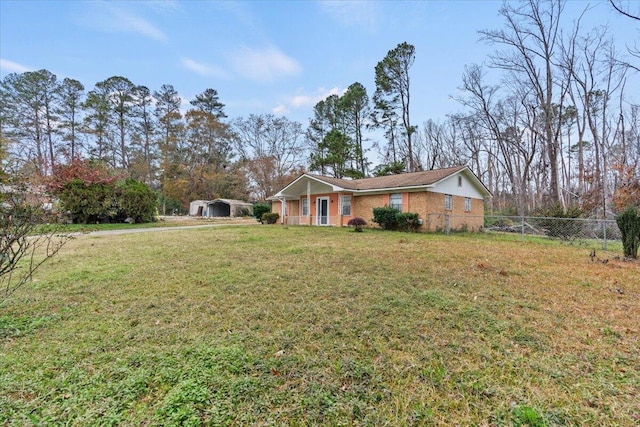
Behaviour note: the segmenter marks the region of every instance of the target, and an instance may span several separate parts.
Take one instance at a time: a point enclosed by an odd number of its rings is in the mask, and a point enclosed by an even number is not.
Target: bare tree
[[[31,280],[35,271],[45,262],[58,253],[63,246],[72,237],[67,234],[62,234],[57,227],[50,226],[46,229],[41,227],[45,213],[38,204],[26,199],[35,195],[24,186],[10,185],[1,185],[0,190],[0,304],[20,288]]]
[[[300,168],[304,157],[304,133],[301,123],[289,120],[285,117],[277,117],[271,114],[264,115],[251,115],[246,118],[240,118],[234,121],[233,130],[236,136],[239,152],[246,162],[253,188],[256,198],[263,200],[270,195],[275,193],[279,187],[285,184],[284,180],[289,179],[290,173]]]
[[[540,110],[541,138],[544,144],[546,159],[545,169],[549,169],[549,196],[552,202],[564,202],[561,196],[558,164],[560,130],[559,121],[554,117],[557,109],[554,105],[562,107],[568,90],[568,83],[557,76],[558,48],[560,40],[560,20],[564,4],[563,0],[549,0],[545,1],[527,0],[516,8],[510,3],[505,3],[500,12],[506,23],[505,29],[480,31],[481,38],[489,43],[504,47],[504,50],[498,50],[491,57],[491,65],[509,72],[524,85],[530,87]]]
[[[622,5],[622,2],[619,0],[609,0],[610,3],[614,9],[623,15],[629,18],[640,21],[640,10],[636,13],[631,12],[629,8]]]
[[[572,101],[578,108],[576,124],[578,133],[578,194],[581,201],[586,201],[586,208],[591,211],[599,205],[603,215],[606,215],[608,197],[611,193],[608,182],[608,153],[611,149],[616,120],[621,112],[613,113],[612,103],[617,95],[621,98],[627,69],[618,59],[612,39],[608,37],[606,28],[600,27],[580,37],[574,35],[563,48],[563,64],[571,82],[570,93]],[[585,173],[585,151],[588,147],[594,151],[591,160],[593,167],[593,174]],[[584,142],[589,139],[589,143]]]

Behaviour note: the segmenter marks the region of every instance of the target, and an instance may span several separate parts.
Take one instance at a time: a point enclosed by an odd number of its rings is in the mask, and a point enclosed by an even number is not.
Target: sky
[[[208,88],[216,88],[229,118],[268,113],[286,116],[307,125],[315,104],[330,94],[342,94],[351,83],[361,82],[371,97],[375,90],[374,67],[388,52],[404,41],[415,45],[416,57],[411,71],[411,115],[413,123],[422,123],[428,119],[443,120],[447,114],[462,109],[455,100],[465,65],[485,62],[496,48],[479,41],[478,29],[500,29],[504,23],[498,12],[502,2],[489,0],[413,1],[178,1],[73,1],[0,0],[0,76],[47,68],[61,79],[68,77],[80,80],[88,92],[98,82],[117,75],[126,77],[135,84],[158,90],[162,84],[171,84],[182,95],[185,111],[191,99]],[[585,25],[608,25],[621,48],[640,39],[637,21],[621,17],[604,1],[569,0],[565,10],[566,30],[586,7],[591,7]]]

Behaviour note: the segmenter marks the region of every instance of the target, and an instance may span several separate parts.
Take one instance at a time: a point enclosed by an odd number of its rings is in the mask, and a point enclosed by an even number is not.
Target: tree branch
[[[614,9],[623,15],[632,19],[634,19],[640,21],[640,16],[636,16],[629,13],[623,10],[619,7],[618,7],[614,1],[615,0],[609,0]]]

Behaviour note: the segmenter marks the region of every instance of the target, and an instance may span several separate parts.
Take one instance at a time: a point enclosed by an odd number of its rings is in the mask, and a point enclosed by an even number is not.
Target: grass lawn
[[[513,241],[485,236],[406,234],[368,230],[361,234],[338,228],[258,226],[229,226],[110,236],[82,236],[72,241],[25,286],[0,307],[0,424],[9,425],[406,425],[551,426],[555,425],[636,426],[640,421],[640,264],[618,260],[601,253],[592,261],[589,250],[555,244]]]

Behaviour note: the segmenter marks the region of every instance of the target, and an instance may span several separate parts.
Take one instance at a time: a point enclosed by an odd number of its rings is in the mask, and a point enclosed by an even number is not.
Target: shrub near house
[[[257,220],[258,221],[262,223],[262,218],[263,214],[271,212],[271,207],[269,204],[261,203],[257,203],[253,205],[253,214],[254,216]]]
[[[274,224],[278,221],[279,217],[280,217],[278,213],[264,213],[261,218],[261,223],[266,224]]]
[[[373,221],[379,225],[384,230],[407,231],[414,232],[418,230],[420,226],[419,216],[417,213],[401,212],[394,208],[388,207],[384,207],[380,208],[373,208],[373,214],[374,216]]]
[[[364,227],[368,224],[367,223],[364,219],[359,217],[355,217],[355,218],[350,219],[347,224],[348,226],[353,227],[355,232],[362,232]]]

